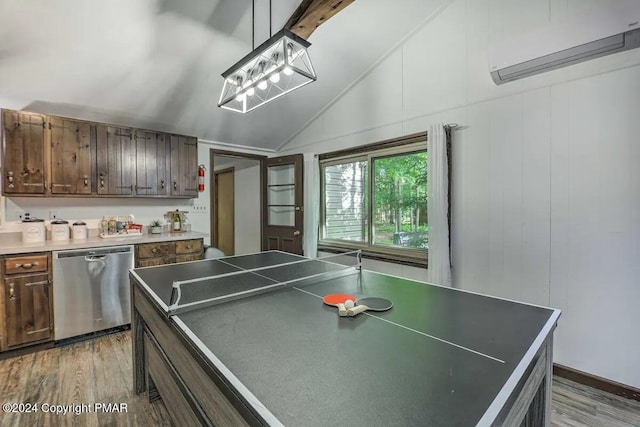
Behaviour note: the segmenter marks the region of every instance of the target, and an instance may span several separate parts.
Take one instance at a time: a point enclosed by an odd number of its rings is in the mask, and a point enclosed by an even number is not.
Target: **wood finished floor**
[[[0,411],[0,426],[171,426],[171,420],[161,400],[150,404],[144,395],[134,396],[132,389],[131,335],[128,331],[114,334],[87,341],[0,361],[0,403],[13,402],[36,402],[62,405],[104,403],[126,403],[128,411],[124,413],[91,413],[56,415],[41,412],[29,414],[7,414]],[[561,427],[591,426],[596,427],[640,426],[640,402],[629,400],[593,389],[558,377],[554,377],[552,426]]]

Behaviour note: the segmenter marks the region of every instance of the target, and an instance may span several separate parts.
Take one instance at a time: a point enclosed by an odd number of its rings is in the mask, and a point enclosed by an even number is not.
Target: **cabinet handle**
[[[296,232],[295,230],[293,234],[294,236],[298,236],[300,235],[300,231],[296,230]]]
[[[15,268],[31,269],[31,268],[35,266],[39,266],[41,264],[38,262],[35,262],[31,263],[19,264],[15,264]]]
[[[165,181],[163,180],[161,180],[161,188],[164,189],[165,189]]]
[[[139,190],[150,190],[153,188],[151,187],[146,187],[136,186],[136,191]]]
[[[43,285],[47,285],[50,283],[49,280],[42,280],[44,281],[33,282],[29,282],[24,285],[26,287],[36,286]]]
[[[37,330],[26,332],[27,335],[35,334],[47,331],[49,331],[49,327],[45,327],[47,328],[44,328]]]
[[[40,182],[38,183],[24,183],[21,185],[28,186],[43,186],[44,188],[44,182]]]
[[[9,185],[10,188],[13,188],[14,178],[14,172],[10,171],[8,171],[7,174],[7,181]]]
[[[15,294],[15,283],[10,283],[9,286],[9,300],[14,300],[16,299]]]
[[[88,187],[89,183],[88,177],[86,176],[84,176],[83,181],[84,186],[87,187]]]
[[[197,191],[197,188],[186,188],[185,191]]]
[[[70,188],[71,186],[71,184],[51,184],[53,188],[54,187],[61,187]]]
[[[117,186],[114,188],[123,189],[129,189],[131,193],[132,191],[133,193],[133,184],[132,184],[128,186]]]
[[[177,182],[175,181],[174,180],[173,185],[174,190],[177,190]]]
[[[100,174],[100,187],[103,188],[104,188],[105,182],[103,174]]]
[[[157,253],[158,251],[158,249],[157,248],[153,248],[152,251],[152,253]]]

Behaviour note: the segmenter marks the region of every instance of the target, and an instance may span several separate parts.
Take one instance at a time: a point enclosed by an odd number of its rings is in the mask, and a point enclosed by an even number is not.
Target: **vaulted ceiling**
[[[0,0],[0,107],[26,110],[197,136],[201,139],[263,149],[275,149],[296,135],[310,120],[371,68],[391,49],[450,0],[356,0],[311,33],[309,53],[318,76],[317,81],[244,115],[218,108],[217,103],[223,81],[221,73],[252,50],[252,32],[256,47],[269,37],[269,0],[255,0],[255,25],[252,26],[252,0],[113,0],[102,2],[79,0]],[[271,0],[271,26],[274,33],[282,28],[300,4],[300,0]]]

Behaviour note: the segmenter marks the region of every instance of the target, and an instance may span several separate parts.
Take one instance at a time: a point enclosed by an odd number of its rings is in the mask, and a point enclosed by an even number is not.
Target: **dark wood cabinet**
[[[39,341],[51,339],[51,315],[50,282],[47,274],[34,275],[9,277],[4,278],[4,293],[7,319],[6,323],[7,337],[7,347],[15,347]]]
[[[197,169],[198,163],[197,138],[146,130],[138,130],[112,125],[11,110],[2,110],[3,143],[1,156],[2,164],[3,195],[65,196],[152,197],[181,198],[194,198],[198,196],[197,185]]]
[[[50,252],[30,255],[10,256],[4,257],[2,264],[2,277],[0,281],[2,288],[0,295],[0,328],[2,337],[0,341],[0,350],[8,350],[31,344],[51,341],[53,337],[52,291],[50,263]]]
[[[195,261],[203,259],[204,253],[203,239],[189,239],[187,240],[181,240],[173,242],[166,242],[139,244],[135,246],[135,267],[145,267],[161,265],[179,262]]]
[[[45,188],[45,116],[29,113],[3,110],[2,118],[3,126],[3,147],[2,152],[3,172],[3,190],[6,195],[21,194],[45,194]]]
[[[96,128],[89,123],[76,121],[55,117],[49,117],[49,127],[51,131],[51,194],[91,194],[93,177],[92,162],[92,150],[94,146],[93,135]]]
[[[137,130],[135,134],[136,166],[136,176],[135,191],[136,195],[147,196],[166,196],[169,194],[170,180],[170,139],[167,134],[150,131]]]
[[[178,197],[189,197],[193,198],[198,196],[198,192],[197,188],[198,182],[197,170],[198,166],[197,147],[197,139],[195,138],[178,135],[171,135],[171,181],[171,195]]]
[[[129,129],[98,124],[96,127],[96,141],[97,179],[97,194],[102,195],[132,195],[134,191],[135,167],[135,148],[133,142],[133,131]]]

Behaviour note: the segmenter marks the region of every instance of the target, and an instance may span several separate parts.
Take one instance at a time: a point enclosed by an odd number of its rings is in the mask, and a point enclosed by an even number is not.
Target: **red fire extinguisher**
[[[199,192],[203,192],[205,188],[205,182],[204,178],[205,174],[205,166],[202,164],[198,166],[198,190]]]

